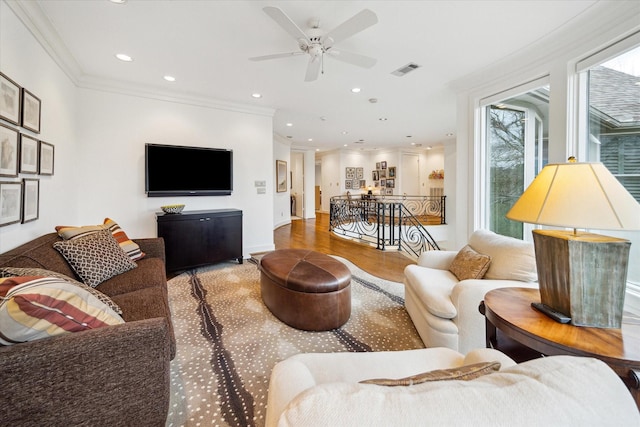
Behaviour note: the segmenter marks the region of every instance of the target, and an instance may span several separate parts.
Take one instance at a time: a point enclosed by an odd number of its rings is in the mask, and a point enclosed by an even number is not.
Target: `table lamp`
[[[533,229],[533,235],[542,308],[552,317],[559,312],[570,318],[573,325],[609,328],[620,328],[624,303],[630,245],[628,240],[584,232],[578,232],[576,228],[614,230],[640,230],[640,205],[602,163],[578,163],[570,159],[570,163],[546,165],[505,216],[509,219],[534,224],[569,228],[574,231]]]

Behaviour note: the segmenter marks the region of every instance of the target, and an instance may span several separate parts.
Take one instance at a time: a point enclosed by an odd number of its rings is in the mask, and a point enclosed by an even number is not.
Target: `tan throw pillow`
[[[103,230],[72,240],[61,241],[53,244],[54,248],[60,252],[83,282],[91,287],[95,287],[106,280],[117,275],[137,267],[136,263],[132,261],[120,246],[109,230]]]
[[[468,245],[460,250],[449,267],[449,271],[455,275],[459,280],[474,279],[482,279],[488,269],[491,262],[491,256],[481,254],[475,251]]]
[[[461,380],[465,381],[472,380],[479,377],[499,371],[502,364],[495,362],[484,362],[447,369],[436,370],[418,374],[413,376],[397,379],[374,379],[359,381],[363,384],[372,384],[386,386],[409,386],[427,382],[438,381]]]

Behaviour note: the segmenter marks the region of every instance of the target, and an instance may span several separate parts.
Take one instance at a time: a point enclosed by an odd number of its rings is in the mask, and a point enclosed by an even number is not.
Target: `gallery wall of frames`
[[[39,139],[38,136],[41,132],[41,118],[42,104],[40,99],[0,71],[0,227],[16,223],[24,223],[37,220],[39,216],[39,200],[40,180],[37,176],[52,176],[54,172],[54,145]]]

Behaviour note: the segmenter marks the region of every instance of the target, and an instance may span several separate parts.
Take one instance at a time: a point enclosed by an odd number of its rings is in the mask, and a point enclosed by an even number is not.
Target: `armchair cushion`
[[[405,268],[405,281],[411,283],[411,288],[415,292],[416,296],[425,306],[430,313],[441,318],[452,319],[457,315],[457,311],[451,299],[451,294],[452,290],[458,281],[454,274],[447,270],[443,270],[421,267],[417,265],[410,265]]]
[[[526,282],[533,282],[537,280],[537,274],[535,258],[535,252],[532,243],[509,237],[497,234],[488,230],[481,229],[476,231],[471,235],[468,244],[477,252],[491,256],[491,263],[484,277],[486,279],[511,280],[516,280]]]
[[[489,267],[491,262],[491,257],[487,255],[481,254],[475,251],[468,245],[459,251],[448,269],[460,280],[473,279],[482,279]]]

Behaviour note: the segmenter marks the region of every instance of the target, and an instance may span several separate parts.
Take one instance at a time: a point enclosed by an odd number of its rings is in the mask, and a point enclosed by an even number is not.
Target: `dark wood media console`
[[[156,213],[157,227],[157,235],[165,239],[166,263],[166,271],[176,271],[233,259],[237,259],[239,263],[243,263],[242,238],[242,211],[237,209],[218,209],[214,210],[186,211],[179,214]]]

